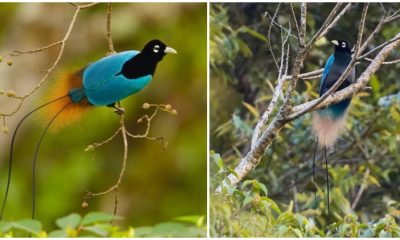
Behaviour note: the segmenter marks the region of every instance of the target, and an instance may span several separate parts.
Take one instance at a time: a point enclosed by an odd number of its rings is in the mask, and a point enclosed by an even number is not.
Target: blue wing
[[[85,94],[92,105],[107,105],[112,104],[127,97],[132,94],[137,92],[144,88],[149,83],[153,76],[148,75],[135,79],[128,79],[123,76],[125,75],[120,74],[122,67],[126,61],[131,59],[139,53],[138,51],[126,51],[103,58],[87,67],[83,74],[83,83],[85,90]]]
[[[327,76],[334,61],[334,55],[332,54],[328,59],[325,65],[321,80],[320,85],[319,93],[320,92],[321,94],[321,90]]]
[[[84,80],[83,81],[85,89],[90,90],[95,89],[104,84],[108,81],[113,78],[120,72],[122,67],[125,62],[135,56],[140,52],[137,51],[127,51],[105,57],[93,63],[86,68],[83,75]]]

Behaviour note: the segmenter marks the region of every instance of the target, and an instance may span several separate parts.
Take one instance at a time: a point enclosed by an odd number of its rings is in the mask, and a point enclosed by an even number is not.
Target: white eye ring
[[[159,45],[155,45],[153,49],[154,54],[155,53],[158,53],[159,51],[160,46]]]
[[[342,42],[342,48],[345,48],[346,47],[346,43],[344,42]]]

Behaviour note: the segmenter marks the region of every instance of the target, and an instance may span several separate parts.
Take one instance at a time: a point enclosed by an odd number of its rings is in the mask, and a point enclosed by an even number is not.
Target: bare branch
[[[282,87],[285,80],[285,76],[287,73],[288,68],[289,52],[290,46],[288,42],[289,38],[289,33],[283,41],[282,39],[281,50],[282,53],[280,66],[279,70],[278,81],[276,88],[274,89],[272,98],[269,104],[267,109],[259,120],[254,130],[254,132],[252,138],[251,147],[253,148],[255,146],[258,139],[259,138],[262,127],[268,122],[270,115],[272,112],[274,108],[277,103],[278,98],[283,95],[282,91]],[[287,45],[287,50],[285,50],[285,45]]]
[[[108,54],[107,55],[115,54],[117,52],[114,49],[113,40],[112,42],[111,27],[111,21],[112,7],[112,3],[108,3],[107,8],[107,36],[106,38],[108,42],[109,50]]]
[[[301,3],[301,16],[300,21],[299,36],[299,40],[300,46],[304,47],[305,45],[306,39],[305,41],[306,33],[306,28],[307,8],[307,4],[305,3]]]
[[[333,20],[334,17],[339,10],[342,4],[343,3],[337,3],[334,8],[330,13],[321,27],[317,32],[307,44],[306,48],[310,48],[317,40],[325,35],[328,31],[324,31],[328,28],[329,25],[330,27],[329,29],[333,27],[335,25],[333,24],[331,24]]]
[[[306,3],[305,3],[301,3],[301,15],[299,33],[299,40],[300,44],[296,54],[294,65],[292,72],[292,76],[293,76],[289,84],[288,90],[287,90],[283,105],[282,106],[280,114],[285,115],[289,113],[292,106],[292,96],[296,87],[301,68],[303,67],[303,62],[307,54],[308,49],[304,46],[305,44],[306,28],[307,5]]]
[[[320,39],[321,38],[327,34],[337,23],[342,17],[343,15],[347,13],[347,11],[351,8],[352,4],[353,3],[348,3],[342,10],[335,18],[331,23],[327,25],[325,29],[324,29],[320,35],[316,40]]]
[[[104,195],[111,192],[112,191],[117,191],[119,186],[122,182],[123,177],[126,170],[127,159],[128,155],[128,144],[127,140],[126,131],[124,120],[124,114],[121,114],[120,121],[120,132],[122,133],[124,150],[123,157],[123,161],[122,166],[117,182],[107,190],[102,192],[97,193],[93,193],[89,191],[87,191],[87,193],[84,198],[84,202],[88,203],[87,202],[87,200],[93,197]],[[116,210],[116,205],[115,208]]]
[[[303,73],[298,76],[299,79],[310,79],[317,78],[321,77],[324,70],[324,68],[317,70],[311,72]],[[286,76],[285,75],[285,80],[293,79],[292,78],[292,76],[290,75]]]
[[[367,179],[370,173],[370,169],[368,167],[365,172],[363,177],[363,181],[361,185],[354,201],[351,205],[351,209],[354,210],[357,206],[362,195],[367,185]]]
[[[279,70],[279,66],[272,48],[271,41],[271,34],[273,23],[274,22],[278,12],[280,8],[281,3],[279,3],[271,20],[271,22],[268,29],[268,33],[267,38],[268,36],[268,42],[269,50],[271,54],[273,60],[278,70]],[[270,18],[269,14],[268,15]]]
[[[161,111],[169,113],[172,115],[177,115],[177,111],[167,104],[154,104],[144,103],[143,106],[144,109],[154,108],[155,109],[150,116],[146,115],[138,119],[138,123],[142,123],[144,119],[147,121],[147,127],[144,134],[140,134],[136,135],[129,133],[125,126],[124,114],[120,114],[120,126],[112,136],[102,142],[98,143],[94,143],[88,146],[84,151],[90,151],[95,149],[108,143],[113,139],[121,132],[123,139],[124,151],[122,167],[118,178],[116,183],[110,187],[106,190],[101,192],[95,193],[88,191],[84,197],[84,202],[87,207],[87,201],[91,198],[107,194],[113,191],[116,191],[116,196],[115,203],[118,204],[118,189],[122,181],[124,174],[126,170],[128,145],[127,137],[136,138],[141,138],[151,140],[161,140],[162,142],[163,148],[166,148],[166,143],[163,137],[150,137],[149,134],[151,126],[151,122],[160,110]],[[118,208],[116,205],[114,209]]]
[[[300,32],[299,27],[296,16],[293,6],[292,2],[291,4],[290,2],[290,7],[293,19],[295,23],[295,25],[297,32],[298,40],[300,39],[299,36],[300,36]],[[300,41],[299,44],[301,44]]]
[[[395,42],[400,39],[400,36],[398,35],[396,36],[390,40],[385,42],[378,46],[366,53],[359,57],[358,60],[361,60],[367,57],[373,53],[381,49],[394,42]]]
[[[388,61],[382,62],[382,65],[388,65],[400,63],[400,59],[396,59],[398,60]],[[370,62],[371,62],[374,60],[370,58],[366,58],[363,60],[366,60]]]

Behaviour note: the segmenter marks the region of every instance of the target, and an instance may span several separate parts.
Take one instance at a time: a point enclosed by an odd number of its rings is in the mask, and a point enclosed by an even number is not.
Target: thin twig
[[[298,40],[300,41],[300,32],[299,27],[296,16],[293,6],[292,2],[291,4],[290,2],[290,7],[292,15],[292,17],[294,21],[297,32]],[[300,42],[298,43],[302,44]]]
[[[328,24],[326,28],[325,28],[317,39],[317,40],[326,35],[337,23],[342,17],[343,15],[347,13],[348,9],[349,11],[353,3],[348,3],[342,10],[335,18],[330,24]]]
[[[309,48],[319,39],[325,35],[328,31],[330,29],[335,25],[338,20],[335,22],[333,22],[333,18],[334,18],[336,14],[339,10],[342,4],[343,3],[337,3],[333,9],[330,13],[321,27],[314,35],[311,40],[307,43],[307,48]]]
[[[111,32],[111,21],[112,7],[112,3],[108,3],[107,8],[107,36],[106,38],[108,42],[109,50],[108,54],[107,55],[115,54],[117,52],[114,49],[114,47]]]
[[[356,197],[351,205],[351,209],[354,210],[357,206],[362,195],[367,185],[367,179],[370,173],[370,169],[368,167],[365,172],[363,177],[363,181],[357,193]]]
[[[123,177],[126,170],[127,160],[127,154],[128,148],[127,137],[136,138],[141,138],[151,140],[161,140],[164,148],[166,148],[166,143],[163,137],[150,137],[149,135],[151,126],[151,122],[160,110],[161,111],[166,112],[172,115],[176,115],[177,114],[176,110],[172,108],[169,104],[152,104],[147,103],[143,104],[143,109],[156,108],[150,116],[146,115],[138,119],[138,123],[141,123],[144,118],[147,122],[147,126],[144,134],[140,134],[136,135],[129,133],[125,126],[124,114],[120,114],[120,126],[113,135],[104,141],[99,143],[94,143],[90,145],[86,148],[86,151],[95,149],[109,142],[113,139],[121,132],[123,139],[124,151],[122,167],[118,178],[115,184],[110,187],[106,190],[101,192],[95,193],[88,191],[84,197],[84,204],[91,198],[96,197],[107,194],[113,191],[117,192],[116,193],[116,198],[118,198],[118,189],[122,182]],[[114,206],[114,212],[116,212],[117,206]],[[119,200],[115,199],[115,203],[117,204]]]
[[[271,34],[273,23],[274,22],[278,12],[280,8],[281,3],[278,3],[278,5],[273,16],[271,20],[271,22],[268,29],[268,33],[267,35],[269,42],[268,40],[269,50],[270,52],[273,60],[278,70],[279,70],[279,66],[272,48],[271,41]],[[270,18],[269,14],[268,15]]]
[[[107,190],[106,190],[102,192],[94,193],[87,191],[87,193],[85,197],[85,203],[89,199],[97,196],[104,195],[112,191],[117,191],[120,184],[121,184],[124,174],[126,170],[126,166],[128,154],[128,146],[126,130],[124,120],[124,114],[123,112],[120,116],[120,128],[123,139],[123,143],[124,149],[122,166],[117,182]]]
[[[396,59],[398,60],[388,61],[382,62],[382,65],[388,65],[400,63],[400,59]],[[370,58],[366,58],[363,60],[366,60],[370,62],[371,62],[374,60]]]

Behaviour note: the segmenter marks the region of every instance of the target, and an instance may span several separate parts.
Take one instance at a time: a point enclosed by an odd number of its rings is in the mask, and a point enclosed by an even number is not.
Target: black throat
[[[118,75],[122,74],[125,77],[129,79],[134,79],[142,77],[148,75],[154,75],[157,66],[158,60],[153,57],[148,55],[141,52],[129,60],[125,62],[120,73],[116,74]]]
[[[351,52],[339,51],[335,51],[334,55],[335,59],[336,62],[341,64],[342,65],[348,65],[350,62],[352,58],[351,56]]]

